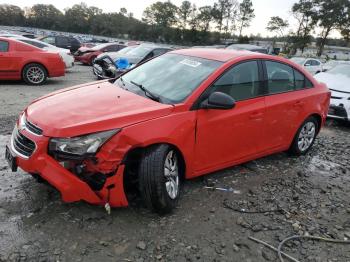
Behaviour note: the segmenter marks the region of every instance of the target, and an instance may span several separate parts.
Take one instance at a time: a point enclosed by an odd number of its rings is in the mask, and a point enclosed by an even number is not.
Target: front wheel
[[[141,160],[139,168],[139,185],[141,196],[144,201],[149,208],[161,214],[170,213],[176,206],[180,193],[180,174],[179,159],[175,150],[168,145],[157,145],[146,149]]]
[[[289,150],[289,152],[295,155],[303,155],[307,153],[309,151],[313,144],[315,140],[319,126],[317,125],[319,125],[317,121],[314,117],[309,117],[309,118],[304,121],[304,122],[298,130],[295,136],[292,144]]]

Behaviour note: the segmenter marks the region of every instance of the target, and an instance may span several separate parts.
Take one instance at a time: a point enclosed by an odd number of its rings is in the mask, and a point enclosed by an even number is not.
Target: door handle
[[[253,113],[248,117],[252,120],[254,120],[261,119],[261,118],[263,115],[264,114],[260,112],[257,112]]]

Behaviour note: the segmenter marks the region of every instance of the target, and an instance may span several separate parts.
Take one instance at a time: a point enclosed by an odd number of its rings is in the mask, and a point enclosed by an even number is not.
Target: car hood
[[[43,129],[43,135],[51,137],[71,137],[91,133],[120,128],[167,115],[172,112],[174,106],[159,103],[123,89],[107,81],[103,82],[89,84],[62,90],[43,97],[36,100],[26,108],[27,119],[32,123]]]
[[[350,92],[350,78],[344,75],[340,74],[321,73],[314,76],[319,82],[321,82],[325,83],[328,87],[330,89],[343,92]]]

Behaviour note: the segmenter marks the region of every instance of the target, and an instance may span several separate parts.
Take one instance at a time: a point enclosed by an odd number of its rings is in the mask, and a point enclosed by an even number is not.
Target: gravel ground
[[[29,176],[20,171],[16,173],[11,173],[2,157],[0,160],[0,261],[203,261],[278,261],[274,252],[248,239],[250,235],[276,246],[286,237],[297,234],[307,234],[339,239],[350,239],[350,138],[349,127],[330,120],[319,136],[312,150],[308,155],[298,158],[291,157],[283,153],[267,157],[186,182],[179,205],[172,215],[160,217],[139,206],[121,209],[113,209],[111,215],[107,215],[103,208],[82,203],[66,204],[61,201],[58,193],[47,185],[37,183]],[[32,99],[57,89],[94,80],[89,67],[76,66],[63,78],[50,80],[47,85],[40,87],[29,87],[19,83],[0,83],[0,155],[4,155],[4,147],[9,138],[15,117]],[[350,261],[350,245],[336,244],[311,241],[291,241],[286,244],[283,250],[301,261]],[[233,193],[206,189],[205,185],[233,188]]]

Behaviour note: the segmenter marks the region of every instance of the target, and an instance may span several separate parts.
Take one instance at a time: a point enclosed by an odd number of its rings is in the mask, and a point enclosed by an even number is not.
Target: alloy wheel
[[[176,153],[172,150],[170,151],[169,151],[165,159],[164,168],[164,175],[166,179],[165,182],[166,192],[167,190],[168,195],[171,199],[175,199],[178,195],[179,191],[179,174],[178,161]]]
[[[311,122],[306,122],[308,123],[305,123],[301,130],[299,134],[298,141],[298,147],[301,152],[303,152],[309,149],[309,148],[312,144],[314,140],[316,132],[316,128],[315,123]]]
[[[44,81],[45,77],[45,73],[42,68],[36,66],[32,66],[27,70],[26,74],[28,81],[32,83],[33,84],[39,84]]]

